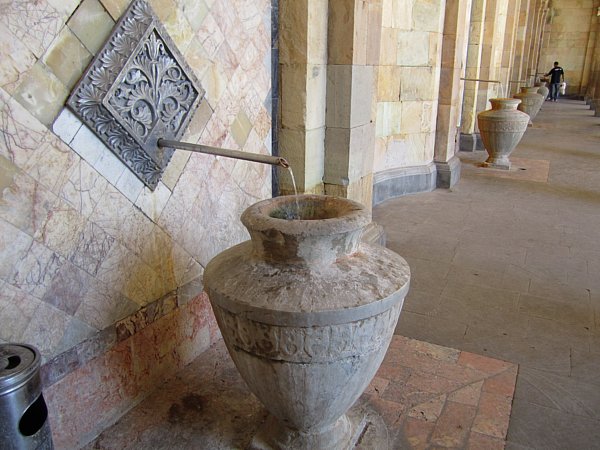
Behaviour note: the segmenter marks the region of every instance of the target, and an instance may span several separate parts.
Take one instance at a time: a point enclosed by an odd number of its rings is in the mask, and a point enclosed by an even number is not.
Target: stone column
[[[452,187],[460,178],[460,160],[455,155],[459,133],[460,109],[460,103],[464,90],[464,86],[460,79],[464,74],[464,69],[466,61],[466,48],[468,32],[468,20],[472,4],[472,0],[446,0],[442,50],[441,70],[434,156],[437,172],[437,187],[446,188]]]
[[[328,0],[280,0],[279,12],[280,26],[280,44],[281,106],[280,155],[289,161],[294,172],[299,192],[312,193],[323,193],[323,171],[325,155],[325,101],[327,81],[327,32]],[[280,170],[281,176],[280,192],[284,194],[294,193],[290,175]]]
[[[465,78],[470,79],[480,79],[481,55],[484,27],[484,23],[486,4],[486,0],[473,0],[470,18],[470,30],[467,48],[467,54]],[[462,112],[461,128],[460,149],[467,151],[472,151],[476,149],[483,149],[481,142],[477,138],[476,120],[477,96],[479,85],[478,81],[465,81]]]
[[[506,26],[508,0],[488,0],[486,6],[484,30],[484,38],[482,44],[481,63],[480,78],[488,80],[499,80]],[[489,98],[502,97],[502,86],[497,83],[485,83],[481,82],[480,85],[477,98],[477,107],[476,114],[489,108]]]
[[[504,96],[510,97],[510,89],[511,69],[516,51],[516,46],[519,12],[521,0],[517,0],[513,1],[509,1],[508,6],[506,22],[506,28],[500,73],[499,79],[501,80],[503,89],[502,91]]]
[[[518,92],[521,85],[524,85],[520,81],[525,79],[525,62],[526,42],[527,26],[529,18],[529,11],[531,0],[521,0],[520,7],[518,11],[518,21],[515,42],[515,48],[512,65],[511,76],[509,82],[509,97]]]
[[[374,116],[375,88],[374,68],[379,64],[379,57],[382,10],[381,0],[330,0],[328,44],[326,136],[325,143],[324,185],[326,194],[349,198],[361,202],[369,207],[372,203],[373,163],[375,132]]]

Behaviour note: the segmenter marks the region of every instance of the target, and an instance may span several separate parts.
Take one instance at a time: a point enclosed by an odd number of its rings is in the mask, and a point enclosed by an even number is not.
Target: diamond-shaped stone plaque
[[[158,148],[157,139],[179,140],[182,136],[204,94],[204,90],[149,5],[144,0],[134,0],[116,26],[111,35],[73,91],[67,103],[74,112],[151,190],[155,188],[173,153],[174,149]]]

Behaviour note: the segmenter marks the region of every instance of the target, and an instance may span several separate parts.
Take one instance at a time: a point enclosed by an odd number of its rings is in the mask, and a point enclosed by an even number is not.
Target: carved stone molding
[[[159,138],[179,140],[182,136],[204,94],[204,90],[149,5],[144,0],[135,0],[117,24],[111,35],[75,88],[67,102],[69,106],[82,120],[151,190],[155,188],[173,153],[174,149],[163,149],[156,146]]]
[[[350,323],[299,328],[272,325],[248,319],[241,315],[235,314],[217,306],[212,306],[221,329],[225,328],[230,332],[225,334],[233,346],[250,354],[268,359],[296,363],[328,363],[332,361],[359,356],[377,351],[388,340],[396,326],[402,302],[380,314]]]

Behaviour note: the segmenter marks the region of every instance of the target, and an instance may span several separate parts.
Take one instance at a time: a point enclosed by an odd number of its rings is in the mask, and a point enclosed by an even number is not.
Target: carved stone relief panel
[[[158,148],[157,142],[159,138],[179,140],[184,132],[204,94],[204,90],[148,4],[142,0],[135,0],[117,24],[108,40],[73,91],[67,104],[137,176],[151,189],[155,188],[172,156],[174,149]]]

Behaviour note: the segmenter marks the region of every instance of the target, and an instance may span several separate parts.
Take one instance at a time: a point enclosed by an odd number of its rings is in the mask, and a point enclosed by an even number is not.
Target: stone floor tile
[[[490,288],[484,286],[470,285],[458,282],[448,282],[442,292],[442,296],[447,298],[458,299],[469,309],[480,309],[485,308],[504,309],[510,311],[516,311],[519,299],[519,293],[511,290]]]
[[[431,317],[406,311],[401,313],[400,318],[395,333],[401,335],[407,336],[441,345],[443,343],[449,346],[456,347],[463,341],[467,326],[462,324],[436,317]]]
[[[552,342],[532,336],[533,337],[524,338],[501,335],[463,342],[461,348],[464,350],[515,363],[540,370],[553,371],[558,374],[567,375],[570,373],[570,346],[566,344],[561,344],[556,342]]]
[[[512,400],[512,396],[501,395],[489,392],[484,390],[481,395],[475,418],[472,427],[473,431],[500,439],[504,440],[507,432]]]
[[[477,407],[478,406],[481,393],[484,381],[479,381],[464,387],[460,389],[456,390],[449,394],[448,399],[454,402]]]
[[[506,266],[505,272],[499,273],[492,271],[486,271],[479,268],[468,268],[461,265],[451,264],[447,277],[448,284],[456,284],[458,283],[497,289],[506,289],[508,286],[509,291],[528,293],[530,284],[530,278],[522,275],[522,271],[515,272],[511,269],[512,265]]]
[[[546,280],[540,280],[534,277],[531,281],[528,293],[531,295],[544,298],[551,298],[562,301],[585,302],[590,302],[590,290],[580,285],[571,284],[567,281],[565,284],[557,283]]]
[[[494,359],[476,354],[463,351],[460,355],[458,362],[459,365],[478,370],[489,375],[495,375],[504,372],[510,368],[511,364],[505,361]]]
[[[468,438],[472,423],[476,413],[476,408],[472,406],[452,402],[448,401],[445,406],[440,417],[437,422],[431,438],[431,443],[441,447],[449,447],[460,448],[465,446]]]
[[[572,349],[587,351],[593,343],[593,333],[592,335],[593,324],[591,319],[580,322],[570,322],[566,323],[560,321],[535,317],[531,317],[526,328],[528,336],[546,340],[549,342],[555,342],[561,345],[567,345]]]
[[[404,301],[403,312],[411,312],[424,315],[431,315],[439,305],[441,300],[439,294],[421,291],[411,287],[407,296]]]
[[[600,421],[573,415],[559,411],[555,409],[537,405],[515,399],[509,429],[507,440],[513,444],[539,449],[550,450],[581,449],[596,449],[600,440]]]
[[[555,409],[568,414],[596,419],[600,420],[600,391],[597,384],[591,384],[569,376],[562,376],[521,366],[517,383],[515,398],[525,402]]]
[[[471,432],[468,441],[467,450],[505,450],[505,443],[504,439],[495,438],[487,435],[475,432]]]
[[[514,397],[515,385],[514,381],[517,376],[517,366],[512,366],[512,367],[503,372],[488,378],[484,381],[483,387],[483,391],[501,395],[510,398]]]
[[[570,376],[576,379],[598,386],[600,386],[600,355],[599,346],[595,346],[589,351],[584,351],[580,349],[573,349],[571,353],[571,369]]]
[[[521,294],[519,302],[519,311],[530,316],[554,320],[558,322],[580,324],[593,325],[593,317],[591,305],[589,300],[576,301],[572,300],[558,300],[553,298],[543,297],[538,297],[526,294]]]

